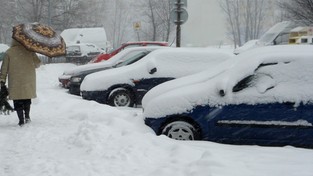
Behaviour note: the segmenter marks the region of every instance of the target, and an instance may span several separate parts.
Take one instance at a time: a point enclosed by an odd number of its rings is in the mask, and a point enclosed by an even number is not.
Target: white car
[[[75,63],[84,64],[88,62],[95,57],[100,54],[106,52],[94,44],[88,43],[79,43],[77,44],[70,44],[66,46],[66,62],[70,62]]]
[[[193,48],[171,48],[154,51],[139,61],[131,65],[114,69],[94,73],[87,76],[85,78],[81,85],[81,91],[83,99],[94,100],[100,103],[108,104],[114,106],[127,106],[131,107],[135,105],[140,105],[142,97],[153,87],[167,81],[199,72],[203,70],[213,68],[218,64],[233,57],[232,53],[228,51],[227,52],[221,49],[215,49],[203,48],[199,49]]]

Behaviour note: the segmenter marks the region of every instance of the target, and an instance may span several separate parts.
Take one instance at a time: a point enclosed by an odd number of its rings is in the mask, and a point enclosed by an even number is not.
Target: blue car
[[[145,124],[152,128],[157,135],[165,135],[171,138],[181,140],[206,140],[220,143],[277,146],[290,145],[304,147],[313,147],[313,50],[313,46],[271,46],[256,49],[243,53],[211,70],[207,70],[191,76],[167,82],[154,88],[147,93],[143,99]]]

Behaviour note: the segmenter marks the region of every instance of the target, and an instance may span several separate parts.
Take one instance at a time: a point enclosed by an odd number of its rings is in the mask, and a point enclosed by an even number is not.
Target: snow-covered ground
[[[175,141],[163,136],[156,136],[144,123],[141,109],[123,108],[115,108],[90,101],[86,101],[77,96],[68,94],[66,89],[59,87],[58,78],[65,70],[74,66],[70,64],[52,64],[41,66],[37,71],[37,89],[38,98],[33,100],[31,113],[32,123],[21,128],[17,126],[17,118],[15,113],[5,116],[0,114],[0,176],[138,176],[253,176],[313,176],[313,150],[290,147],[270,147],[226,145],[203,141]]]

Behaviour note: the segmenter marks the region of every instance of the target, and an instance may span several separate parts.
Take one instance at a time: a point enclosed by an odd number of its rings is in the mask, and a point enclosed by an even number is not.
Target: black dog
[[[3,114],[1,113],[5,114],[9,114],[10,110],[12,112],[14,110],[10,104],[8,102],[8,92],[7,88],[4,83],[1,82],[0,98],[0,113]]]

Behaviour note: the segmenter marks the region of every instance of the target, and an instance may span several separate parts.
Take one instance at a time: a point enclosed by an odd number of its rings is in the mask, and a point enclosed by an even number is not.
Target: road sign
[[[173,9],[177,7],[178,0],[170,0],[170,9]],[[181,7],[187,8],[187,0],[180,0],[180,3]]]
[[[172,8],[170,15],[170,19],[173,23],[178,24],[184,24],[188,19],[188,13],[186,9],[184,8],[180,8],[180,10],[179,10],[175,8],[173,10]],[[180,19],[178,22],[178,13],[180,13]]]
[[[141,28],[141,23],[139,22],[134,22],[133,24],[133,28],[136,30],[140,30]]]

